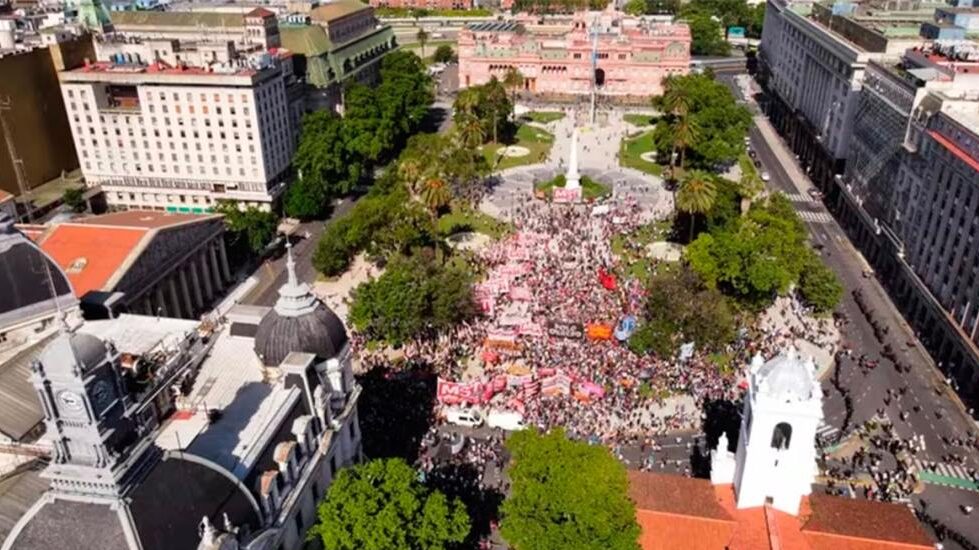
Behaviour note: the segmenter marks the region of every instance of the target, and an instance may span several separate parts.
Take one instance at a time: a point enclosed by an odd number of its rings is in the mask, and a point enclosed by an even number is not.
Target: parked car
[[[485,420],[482,415],[477,409],[468,409],[452,408],[445,411],[446,420],[450,423],[466,427],[475,428],[481,426]]]
[[[770,174],[766,171],[762,172],[761,177],[762,181],[766,182],[770,182],[771,178]]]
[[[486,425],[493,428],[499,428],[508,431],[518,431],[527,429],[522,416],[519,412],[505,411],[498,411],[494,410],[489,412],[486,418]]]

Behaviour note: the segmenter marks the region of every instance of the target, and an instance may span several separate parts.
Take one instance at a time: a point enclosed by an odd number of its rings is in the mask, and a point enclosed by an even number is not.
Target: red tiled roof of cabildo
[[[681,548],[687,550],[933,550],[934,544],[906,506],[817,494],[803,498],[798,517],[767,507],[736,509],[734,490],[732,484],[712,485],[709,480],[646,472],[629,471],[630,496],[636,505],[637,520],[641,528],[640,543],[643,550],[672,550]]]
[[[154,237],[155,230],[173,227],[186,223],[193,223],[218,216],[213,214],[186,214],[132,210],[71,220],[46,229],[43,233],[34,239],[44,251],[50,255],[65,272],[77,295],[82,296],[90,290],[107,290],[117,282]]]

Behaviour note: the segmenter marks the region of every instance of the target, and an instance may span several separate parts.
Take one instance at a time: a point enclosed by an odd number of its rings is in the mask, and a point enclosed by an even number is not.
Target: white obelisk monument
[[[571,142],[569,162],[566,174],[566,182],[565,189],[576,189],[580,188],[580,183],[581,177],[578,168],[578,160],[577,156],[578,142],[578,129],[574,128],[572,135]]]

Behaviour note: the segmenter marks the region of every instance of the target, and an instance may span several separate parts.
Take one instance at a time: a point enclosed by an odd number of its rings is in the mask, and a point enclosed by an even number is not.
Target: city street
[[[948,440],[966,437],[975,430],[975,425],[928,356],[879,283],[870,273],[868,265],[830,214],[815,197],[814,187],[801,171],[792,153],[760,114],[750,132],[751,145],[763,167],[770,175],[769,188],[786,193],[809,228],[813,244],[820,248],[826,262],[836,273],[846,289],[840,311],[850,320],[844,330],[844,346],[853,352],[838,362],[838,384],[852,397],[853,411],[847,422],[843,395],[828,378],[824,381],[826,425],[822,433],[832,437],[839,429],[845,433],[877,415],[880,408],[894,422],[897,435],[903,439],[919,438],[926,449],[916,458],[940,463],[941,476],[927,476],[924,492],[912,499],[918,509],[926,500],[928,513],[970,540],[979,541],[979,525],[958,508],[964,505],[979,506],[979,492],[953,487],[975,485],[967,476],[967,469],[979,466],[975,453],[947,444]],[[854,299],[854,290],[861,291],[868,309],[890,330],[887,339],[895,353],[897,361],[911,366],[910,372],[900,373],[891,361],[883,357],[884,343],[879,342],[871,324]],[[863,354],[870,360],[879,361],[879,366],[866,372],[858,368],[856,358]],[[964,457],[966,466],[944,465],[943,458],[950,454]],[[908,387],[903,398],[884,401],[888,390],[897,390],[903,386]],[[740,96],[740,89],[734,83],[733,74],[719,77]],[[900,420],[903,411],[908,421]],[[946,548],[958,547],[947,543]]]

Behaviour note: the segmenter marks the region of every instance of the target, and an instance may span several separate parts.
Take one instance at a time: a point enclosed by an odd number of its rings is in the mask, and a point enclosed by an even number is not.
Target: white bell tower
[[[797,516],[801,498],[809,494],[817,472],[815,439],[817,427],[822,419],[822,392],[815,374],[815,367],[811,358],[803,360],[793,347],[764,364],[760,354],[753,359],[749,371],[749,388],[745,400],[736,456],[734,483],[738,508],[750,508],[768,504],[779,510]]]

